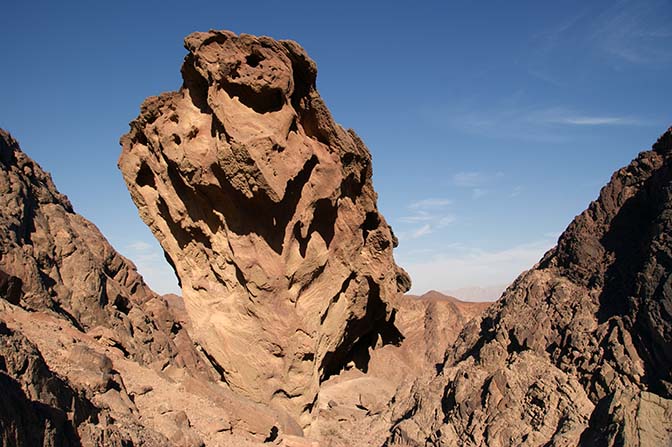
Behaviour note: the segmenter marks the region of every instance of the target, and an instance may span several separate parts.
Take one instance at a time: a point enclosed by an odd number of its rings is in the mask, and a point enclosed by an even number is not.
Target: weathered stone
[[[669,284],[672,273],[672,128],[661,137],[651,151],[641,153],[630,165],[616,172],[595,201],[569,225],[557,244],[532,270],[522,274],[480,320],[469,323],[448,355],[441,373],[428,384],[418,384],[418,393],[401,408],[414,409],[411,416],[402,413],[389,444],[491,446],[536,445],[562,446],[567,445],[629,445],[633,446],[668,445],[672,442],[672,419],[668,416],[672,403],[672,292]]]
[[[167,309],[165,302],[145,285],[133,264],[114,250],[94,225],[76,213],[67,198],[57,191],[50,176],[20,150],[18,144],[7,132],[0,130],[0,284],[0,295],[10,302],[32,311],[48,311],[58,314],[83,331],[106,328],[118,347],[131,358],[142,363],[150,363],[160,358],[208,373],[208,368],[195,354],[194,348],[183,344],[181,353],[173,341],[175,335],[167,325],[160,326],[152,313],[158,314],[158,309]]]
[[[382,344],[399,341],[392,300],[410,286],[407,274],[393,263],[394,237],[376,207],[376,195],[371,184],[371,154],[354,132],[337,126],[315,88],[316,65],[295,42],[223,32],[193,33],[184,40],[188,52],[182,68],[183,84],[181,90],[145,100],[129,134],[123,137],[119,166],[140,214],[162,245],[179,279],[196,341],[221,368],[223,378],[234,389],[258,401],[285,408],[307,426],[320,383],[335,374],[382,338]]]
[[[48,175],[22,152],[15,141],[5,131],[0,131],[0,283],[0,404],[0,445],[22,445],[143,446],[188,445],[257,446],[280,428],[287,433],[296,433],[295,427],[283,425],[288,415],[252,402],[231,392],[214,379],[220,374],[197,349],[185,329],[191,325],[180,306],[179,297],[161,298],[146,287],[132,264],[116,253],[93,225],[74,212],[66,198],[57,192]],[[207,426],[215,421],[231,429],[212,433]],[[166,413],[180,415],[177,420],[161,418]]]

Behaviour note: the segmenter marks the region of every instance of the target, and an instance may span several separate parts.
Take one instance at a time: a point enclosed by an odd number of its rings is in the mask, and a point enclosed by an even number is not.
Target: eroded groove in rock
[[[406,406],[418,409],[411,417],[402,416],[388,444],[421,445],[507,446],[520,445],[644,446],[672,445],[672,261],[672,128],[660,138],[651,151],[643,152],[629,165],[615,172],[596,200],[567,227],[556,247],[547,253],[535,268],[521,275],[494,306],[464,329],[433,382],[423,385]],[[444,398],[427,399],[432,393]]]
[[[262,402],[271,402],[287,410],[306,427],[321,380],[342,369],[355,355],[377,345],[380,334],[385,334],[382,344],[395,340],[393,299],[411,285],[405,272],[394,264],[392,252],[395,241],[388,225],[376,209],[376,196],[371,183],[371,154],[354,132],[344,130],[335,123],[315,88],[316,65],[295,42],[215,31],[189,35],[184,41],[188,52],[182,67],[183,85],[180,91],[146,99],[128,135],[123,137],[119,166],[141,216],[160,241],[179,278],[193,327],[193,335],[220,366],[230,387]]]

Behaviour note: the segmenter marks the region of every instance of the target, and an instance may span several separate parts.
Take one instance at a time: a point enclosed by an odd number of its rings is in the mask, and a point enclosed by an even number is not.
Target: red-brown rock
[[[405,272],[395,265],[392,254],[395,237],[376,207],[376,195],[371,184],[371,155],[356,133],[336,125],[315,88],[316,65],[295,42],[223,32],[193,33],[184,40],[188,52],[182,68],[184,83],[180,91],[146,99],[128,135],[123,137],[119,166],[143,220],[150,226],[172,263],[179,278],[195,339],[220,366],[224,378],[232,388],[258,401],[285,408],[306,427],[320,384],[382,338],[383,344],[400,340],[394,324],[393,298],[408,289],[409,281]]]

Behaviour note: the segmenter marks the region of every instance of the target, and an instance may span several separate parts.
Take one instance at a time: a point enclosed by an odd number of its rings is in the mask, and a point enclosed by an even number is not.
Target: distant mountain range
[[[451,289],[443,291],[446,295],[453,296],[465,301],[493,301],[497,300],[508,286],[508,284],[498,284],[500,285],[495,285],[483,287],[473,286],[475,287],[466,287],[455,289]]]

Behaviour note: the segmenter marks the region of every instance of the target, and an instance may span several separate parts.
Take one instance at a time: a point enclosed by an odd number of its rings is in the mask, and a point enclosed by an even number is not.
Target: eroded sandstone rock
[[[381,446],[389,436],[391,427],[402,415],[398,414],[400,403],[408,402],[416,392],[415,382],[426,383],[436,375],[436,366],[442,366],[446,350],[453,344],[466,323],[481,314],[490,303],[466,302],[432,291],[420,296],[406,295],[398,300],[396,323],[404,337],[400,346],[388,345],[372,351],[367,370],[363,371],[353,367],[321,384],[313,420],[308,435],[331,447],[368,446]]]
[[[207,375],[210,371],[194,353],[194,346],[185,346],[182,351],[178,350],[173,340],[181,331],[158,323],[159,319],[171,320],[166,303],[146,286],[133,264],[115,251],[92,223],[75,213],[68,199],[57,191],[49,175],[21,151],[16,141],[6,131],[0,129],[0,297],[29,311],[48,311],[58,314],[80,330],[106,337],[109,344],[126,353],[131,358],[145,364],[167,360],[179,366],[201,371]]]
[[[0,331],[0,444],[8,446],[155,446],[178,445],[257,446],[270,437],[281,444],[285,433],[300,433],[300,429],[286,422],[287,416],[235,394],[219,382],[219,373],[193,343],[187,331],[190,323],[180,306],[180,297],[159,297],[146,286],[132,264],[117,253],[92,224],[74,212],[67,199],[56,190],[49,176],[21,150],[8,133],[0,130]]]
[[[548,446],[672,445],[672,261],[672,128],[659,139],[651,151],[641,153],[630,165],[616,172],[595,201],[567,227],[555,248],[548,252],[536,267],[520,276],[493,307],[479,320],[469,324],[449,353],[440,374],[428,384],[419,384],[413,400],[399,409],[400,417],[389,445]]]
[[[315,88],[316,65],[296,43],[225,32],[193,33],[184,40],[189,52],[182,67],[183,85],[181,90],[145,100],[129,134],[123,137],[119,166],[140,214],[159,240],[180,281],[195,340],[220,367],[223,377],[235,391],[288,410],[305,427],[320,383],[367,354],[368,348],[400,340],[391,300],[410,286],[408,275],[393,262],[392,253],[395,237],[376,207],[376,195],[371,184],[371,159],[368,150],[354,132],[337,126]]]

